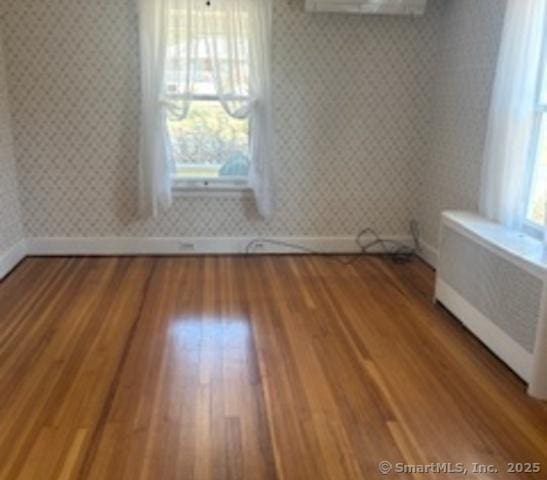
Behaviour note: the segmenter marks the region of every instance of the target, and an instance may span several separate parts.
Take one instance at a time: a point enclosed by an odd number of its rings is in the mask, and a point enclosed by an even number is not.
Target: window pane
[[[223,179],[228,180],[238,177],[247,177],[249,169],[249,121],[234,119],[227,114],[218,101],[193,101],[188,116],[182,120],[178,120],[172,117],[168,119],[168,128],[174,153],[176,173],[177,177],[183,179]]]
[[[537,224],[543,225],[545,221],[547,196],[547,120],[544,114],[542,121],[539,138],[535,169],[533,177],[531,194],[528,211],[528,219]]]
[[[540,87],[540,98],[539,100],[541,105],[546,105],[547,103],[547,63],[543,65],[543,69],[540,73],[541,77],[540,77],[542,81]]]

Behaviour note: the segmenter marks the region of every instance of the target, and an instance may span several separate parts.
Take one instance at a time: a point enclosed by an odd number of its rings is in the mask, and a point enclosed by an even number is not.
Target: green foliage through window
[[[174,154],[177,176],[181,178],[194,179],[228,177],[247,177],[249,166],[249,121],[236,119],[229,116],[218,101],[200,101],[192,101],[189,113],[183,121],[172,117],[168,118],[168,129]]]

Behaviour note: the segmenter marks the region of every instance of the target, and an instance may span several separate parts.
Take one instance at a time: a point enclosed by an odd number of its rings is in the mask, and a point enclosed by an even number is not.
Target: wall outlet
[[[261,242],[254,242],[252,246],[251,253],[256,252],[261,252],[265,251],[266,247],[265,243]]]
[[[194,243],[182,242],[178,242],[178,247],[179,251],[184,252],[191,252],[195,251],[195,245]]]

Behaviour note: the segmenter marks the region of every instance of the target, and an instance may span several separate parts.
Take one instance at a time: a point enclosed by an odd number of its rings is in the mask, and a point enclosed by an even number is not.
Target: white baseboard
[[[533,355],[525,349],[474,307],[445,282],[437,277],[435,293],[435,298],[449,310],[474,334],[491,350],[525,381],[530,382],[532,368]]]
[[[257,237],[164,237],[154,238],[132,237],[64,238],[42,238],[31,238],[27,240],[27,255],[50,256],[75,255],[104,256],[115,255],[181,255],[204,254],[240,254],[247,253],[247,245]],[[341,236],[337,237],[272,237],[272,241],[295,244],[324,253],[342,254],[347,253],[358,253],[359,249],[355,242],[355,238],[350,236]],[[306,253],[295,249],[275,243],[269,243],[265,240],[260,240],[249,253],[258,254],[269,254]],[[411,237],[402,235],[381,237],[391,240],[399,241],[411,245]]]
[[[22,240],[16,244],[0,256],[0,281],[14,268],[24,259],[27,254],[26,240]]]
[[[438,268],[437,267],[439,255],[438,250],[422,240],[420,242],[421,246],[421,250],[418,254],[418,256],[434,269]]]
[[[215,254],[274,254],[307,253],[276,242],[293,244],[322,253],[343,254],[358,253],[359,249],[355,242],[355,238],[350,236],[339,236],[337,237],[275,237],[268,239],[258,239],[251,250],[247,251],[247,247],[256,237],[148,237],[84,237],[41,237],[22,240],[0,256],[0,280],[6,276],[16,265],[28,255],[41,256],[90,256],[139,255],[192,255]],[[411,245],[412,240],[410,236],[400,235],[390,235],[383,238]],[[364,243],[374,239],[363,238]],[[267,240],[274,240],[270,244]]]

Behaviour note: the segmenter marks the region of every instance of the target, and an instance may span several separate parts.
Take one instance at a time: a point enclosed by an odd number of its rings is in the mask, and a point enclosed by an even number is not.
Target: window
[[[249,120],[240,120],[231,118],[223,109],[218,100],[213,97],[209,99],[201,99],[192,103],[187,117],[181,120],[172,116],[168,117],[168,131],[170,136],[175,166],[174,176],[176,181],[182,181],[191,182],[205,186],[211,182],[230,181],[244,184],[248,175],[249,167]]]
[[[275,205],[272,148],[273,141],[271,79],[271,40],[272,0],[138,0],[141,79],[141,129],[139,155],[139,210],[142,216],[156,216],[172,206],[173,192],[183,188],[204,190],[217,189],[243,190],[254,198],[258,214],[267,220],[272,217]]]
[[[238,109],[238,105],[226,105],[226,101],[243,104],[250,101],[249,88],[249,56],[248,15],[238,15],[239,31],[235,38],[239,45],[233,46],[233,23],[229,13],[220,7],[201,3],[189,9],[171,9],[165,78],[166,99],[173,105],[179,104],[183,107],[167,110],[167,132],[169,137],[174,185],[179,188],[210,188],[237,189],[246,188],[250,165],[250,116],[240,118],[232,112]],[[224,96],[219,95],[219,82],[224,82]],[[180,109],[184,109],[184,115],[179,114]],[[231,85],[235,78],[237,86]]]
[[[547,57],[544,52],[542,64],[540,68],[536,106],[536,117],[530,165],[530,184],[526,218],[528,230],[534,233],[534,231],[540,235],[543,230],[547,216],[547,102]],[[543,42],[547,41],[547,37]]]
[[[545,106],[546,110],[541,116],[541,122],[539,129],[537,143],[533,164],[533,169],[527,215],[527,219],[533,229],[535,227],[541,228],[544,224],[546,216],[547,192],[547,119],[546,115],[547,111],[547,106]]]

